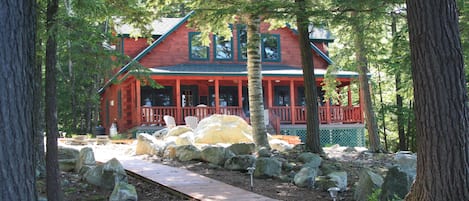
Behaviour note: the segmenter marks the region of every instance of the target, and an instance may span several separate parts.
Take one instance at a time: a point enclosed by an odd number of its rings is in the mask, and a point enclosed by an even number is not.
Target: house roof
[[[245,64],[182,64],[180,65],[170,66],[150,68],[151,74],[158,75],[166,75],[207,76],[247,76],[247,69]],[[265,77],[282,76],[303,77],[303,72],[302,68],[284,65],[262,65],[262,75]],[[341,78],[357,78],[359,74],[355,72],[349,71],[340,71],[333,73],[336,77]],[[314,69],[315,77],[322,78],[326,73],[326,69]]]
[[[152,22],[150,25],[146,26],[147,29],[151,30],[151,34],[154,35],[162,35],[166,33],[176,26],[180,21],[184,19],[185,18],[162,18]],[[141,35],[141,30],[137,29],[133,26],[129,24],[125,24],[122,19],[118,18],[114,18],[114,24],[115,22],[114,28],[117,33],[117,34],[124,35],[128,35],[126,34],[133,35]]]
[[[129,62],[125,65],[107,81],[103,87],[98,90],[100,94],[118,78],[119,76],[128,71],[132,64],[139,61],[155,47],[163,41],[173,32],[178,29],[181,25],[185,23],[193,13],[193,11],[189,13],[189,14],[182,18],[163,18],[160,22],[156,21],[152,23],[151,27],[154,28],[154,35],[158,35],[162,33],[161,37],[157,39],[150,45],[143,50]],[[323,52],[316,46],[311,42],[310,44],[312,49],[318,54],[327,62],[332,65],[333,61]],[[122,26],[119,30],[124,34],[131,31],[132,26]],[[298,32],[293,29],[290,29],[296,33]],[[298,70],[302,73],[301,69]],[[316,68],[315,71],[316,74]]]

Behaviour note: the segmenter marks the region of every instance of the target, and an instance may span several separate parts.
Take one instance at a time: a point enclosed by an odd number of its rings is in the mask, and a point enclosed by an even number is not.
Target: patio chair
[[[186,116],[185,118],[185,122],[187,126],[193,129],[196,129],[198,125],[198,118],[195,116]]]
[[[170,129],[176,127],[176,123],[174,117],[167,115],[166,114],[163,118],[165,123],[167,127],[168,128]]]

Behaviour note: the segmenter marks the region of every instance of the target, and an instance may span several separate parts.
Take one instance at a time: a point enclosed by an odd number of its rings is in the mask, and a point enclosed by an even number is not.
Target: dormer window
[[[246,26],[244,25],[238,25],[237,29],[238,43],[238,60],[243,61],[247,60],[247,33]]]
[[[202,44],[201,36],[200,32],[190,32],[189,35],[189,49],[190,59],[195,60],[208,60],[209,58],[209,47]]]

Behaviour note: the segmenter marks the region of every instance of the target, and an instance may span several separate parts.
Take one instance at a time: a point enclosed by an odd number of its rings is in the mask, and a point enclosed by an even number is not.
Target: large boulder
[[[315,181],[316,177],[318,174],[318,168],[316,167],[304,166],[306,167],[302,167],[300,171],[295,175],[293,180],[295,185],[301,187],[307,187],[311,188],[315,185]]]
[[[236,155],[229,150],[224,147],[216,146],[208,146],[203,149],[201,153],[202,159],[203,160],[212,164],[219,165],[223,165],[227,159],[231,158],[232,157]]]
[[[233,144],[228,147],[226,147],[234,153],[234,154],[238,155],[242,155],[251,154],[255,152],[255,144],[253,143],[237,143]]]
[[[113,189],[116,183],[116,176],[117,176],[123,179],[119,180],[122,181],[127,182],[127,176],[125,171],[123,167],[117,159],[114,158],[103,164],[97,166],[87,171],[84,175],[84,177],[87,182],[100,187],[105,188],[110,190]]]
[[[76,170],[75,169],[76,163],[78,159],[79,155],[79,150],[73,148],[60,146],[58,148],[58,155],[59,169],[62,171],[68,172]]]
[[[151,155],[157,155],[161,152],[162,152],[166,144],[164,141],[156,139],[156,138],[151,135],[144,133],[137,135],[137,140],[135,154],[138,155],[146,155],[144,154]]]
[[[354,197],[355,200],[360,201],[367,201],[369,196],[373,193],[373,191],[381,187],[383,183],[383,178],[379,175],[372,172],[371,170],[367,169],[362,169],[359,175],[359,180],[355,188]]]
[[[275,158],[259,157],[261,158],[257,158],[255,165],[255,170],[253,174],[254,176],[258,178],[262,178],[279,177],[281,173],[282,163],[278,160]]]
[[[178,126],[174,127],[170,129],[169,130],[166,136],[166,137],[173,136],[179,136],[187,132],[192,132],[192,129],[186,126]]]
[[[82,174],[83,174],[90,169],[96,166],[96,163],[94,155],[93,149],[89,147],[85,147],[80,150],[79,155],[78,161],[76,162],[75,171],[76,172]]]
[[[402,200],[409,191],[412,184],[413,180],[408,174],[402,171],[397,167],[393,167],[391,168],[390,168],[385,177],[384,182],[381,188],[380,200],[383,201],[388,201],[395,200],[396,196]]]
[[[253,167],[256,161],[256,158],[252,155],[237,155],[235,156],[234,156],[225,161],[224,166],[225,169],[243,171],[247,171],[248,166],[249,167]]]
[[[193,145],[184,145],[176,147],[176,158],[181,161],[200,160],[201,160],[201,152],[198,148]]]
[[[193,144],[194,140],[193,138],[194,133],[192,131],[188,131],[182,134],[178,135],[175,141],[176,145],[189,145]]]
[[[204,144],[208,144],[227,143],[231,144],[236,143],[253,143],[252,130],[251,126],[247,124],[245,120],[238,116],[232,115],[212,115],[206,118],[205,118],[200,121],[198,127],[194,130],[195,134],[196,132],[194,141],[195,143]]]

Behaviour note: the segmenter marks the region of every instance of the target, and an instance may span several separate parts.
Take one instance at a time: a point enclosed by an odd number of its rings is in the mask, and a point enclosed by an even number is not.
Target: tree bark
[[[416,117],[417,149],[417,178],[405,200],[412,201],[469,200],[469,121],[468,98],[466,92],[466,82],[461,44],[458,25],[458,16],[455,0],[408,0],[407,3],[414,93],[415,100],[414,111]]]
[[[60,175],[57,155],[58,151],[57,136],[58,136],[57,117],[57,102],[56,85],[57,81],[56,77],[56,73],[57,37],[57,23],[56,19],[58,8],[58,0],[49,0],[47,5],[46,22],[47,33],[46,54],[46,82],[45,80],[46,96],[45,105],[47,142],[46,165],[47,176],[46,177],[46,184],[47,188],[46,190],[48,201],[61,201],[63,198],[60,182]]]
[[[307,116],[306,121],[307,125],[306,146],[311,152],[320,154],[324,153],[320,144],[320,136],[318,111],[317,98],[318,97],[314,71],[314,66],[311,47],[309,37],[308,27],[309,25],[308,16],[305,16],[305,0],[295,0],[296,3],[299,9],[296,17],[297,22],[299,43],[301,54],[302,65],[303,71],[304,85],[306,104],[306,114]]]
[[[360,21],[359,17],[356,11],[352,11],[352,17],[355,23],[352,23],[353,29],[355,33],[354,40],[356,61],[358,66],[360,89],[363,99],[363,109],[365,113],[365,120],[367,128],[369,141],[369,147],[370,151],[375,152],[381,152],[382,148],[380,144],[376,120],[372,104],[369,82],[368,75],[368,62],[366,57],[364,39],[364,33],[363,26]]]
[[[264,106],[263,101],[262,82],[260,48],[260,16],[253,14],[247,14],[247,56],[248,84],[249,105],[250,111],[250,118],[253,131],[253,137],[257,148],[265,147],[270,149],[267,137],[266,125],[264,123]]]
[[[34,101],[33,91],[34,87],[34,70],[35,60],[36,24],[35,1],[23,0],[0,0],[0,15],[0,84],[0,134],[2,142],[0,149],[0,200],[36,200],[35,177],[35,169],[33,145],[33,134],[36,127],[33,123]]]

